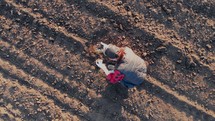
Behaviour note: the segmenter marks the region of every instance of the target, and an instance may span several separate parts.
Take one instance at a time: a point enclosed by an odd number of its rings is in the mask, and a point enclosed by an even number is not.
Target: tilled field
[[[51,120],[94,121],[173,121],[177,120],[186,121],[215,121],[215,7],[215,0],[209,0],[139,0],[42,0],[0,0],[0,120]],[[140,86],[127,90],[119,85],[112,85],[107,83],[104,73],[95,66],[95,60],[99,57],[91,52],[90,46],[101,41],[114,44],[121,46],[129,46],[140,56],[147,61],[148,67],[147,80]]]

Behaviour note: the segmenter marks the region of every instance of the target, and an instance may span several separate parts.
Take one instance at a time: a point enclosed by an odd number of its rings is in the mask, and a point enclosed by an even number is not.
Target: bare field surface
[[[17,121],[24,120],[49,120],[92,121],[201,121],[215,121],[215,7],[215,1],[211,0],[183,0],[124,0],[120,1],[116,0],[45,0],[41,1],[33,0],[1,0],[0,3],[0,114],[0,120],[13,120]],[[106,81],[104,73],[95,66],[95,60],[99,57],[91,52],[90,46],[101,41],[114,44],[121,46],[127,46],[131,48],[141,57],[146,60],[148,69],[147,78],[141,86],[126,90],[120,85],[111,85]]]

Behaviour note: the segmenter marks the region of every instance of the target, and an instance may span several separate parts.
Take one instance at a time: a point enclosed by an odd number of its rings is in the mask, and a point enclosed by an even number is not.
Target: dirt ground
[[[215,6],[215,0],[209,0],[109,0],[0,0],[0,120],[10,121],[31,120],[96,121],[204,121],[215,121]],[[142,85],[128,90],[118,84],[114,85],[108,83],[103,72],[96,67],[95,60],[100,57],[92,52],[91,46],[101,41],[109,44],[110,43],[120,46],[127,46],[131,48],[141,57],[147,62],[148,71],[147,78]]]

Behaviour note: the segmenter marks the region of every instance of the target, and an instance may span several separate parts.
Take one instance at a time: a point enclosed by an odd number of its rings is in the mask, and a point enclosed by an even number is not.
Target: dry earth
[[[0,0],[0,120],[45,120],[100,121],[144,121],[148,120],[153,121],[215,121],[215,6],[215,0],[124,0],[120,1],[116,0]],[[92,53],[90,47],[100,41],[111,43],[121,46],[129,46],[140,56],[148,62],[148,75],[143,84],[135,88],[127,90],[119,85],[110,85],[105,79],[104,73],[95,66],[95,60],[99,57]]]

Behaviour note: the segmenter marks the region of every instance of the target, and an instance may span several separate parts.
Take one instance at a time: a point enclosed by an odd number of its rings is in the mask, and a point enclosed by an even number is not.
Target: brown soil
[[[5,120],[38,120],[109,121],[144,121],[148,120],[163,121],[177,120],[186,121],[215,121],[215,7],[215,0],[174,0],[124,0],[120,1],[116,0],[33,0],[1,0],[0,3],[0,115],[0,119]],[[90,51],[90,46],[100,42],[100,41],[115,44],[119,46],[128,46],[134,50],[137,54],[147,61],[148,67],[148,74],[147,78],[141,86],[126,90],[120,85],[111,85],[106,81],[104,73],[95,66],[95,60],[99,57]]]

